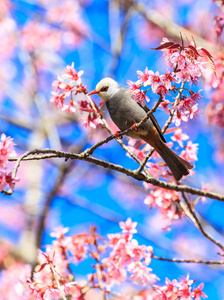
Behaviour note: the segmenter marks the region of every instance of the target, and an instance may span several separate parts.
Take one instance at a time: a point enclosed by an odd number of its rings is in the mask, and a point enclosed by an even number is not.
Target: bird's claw
[[[136,123],[135,123],[130,127],[136,131],[138,131],[138,126],[137,128]]]
[[[117,136],[122,132],[120,131],[116,131],[114,135],[116,139],[122,139],[124,137],[122,136]]]

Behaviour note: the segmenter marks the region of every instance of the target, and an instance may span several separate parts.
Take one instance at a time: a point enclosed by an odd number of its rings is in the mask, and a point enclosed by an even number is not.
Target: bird
[[[169,168],[177,182],[184,176],[188,175],[190,169],[194,168],[194,165],[183,159],[171,150],[167,145],[161,129],[154,115],[150,114],[149,118],[137,129],[133,126],[138,123],[146,116],[148,111],[150,110],[147,105],[143,106],[138,102],[135,101],[132,94],[129,89],[122,87],[113,79],[108,77],[101,80],[96,86],[95,90],[91,91],[88,95],[97,94],[105,103],[108,111],[112,120],[121,131],[132,128],[127,134],[129,136],[136,139],[142,139],[156,150]]]

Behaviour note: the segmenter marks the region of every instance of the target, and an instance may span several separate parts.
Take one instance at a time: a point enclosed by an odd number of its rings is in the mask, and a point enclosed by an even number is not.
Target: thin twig
[[[182,196],[184,200],[187,207],[184,206],[180,204],[181,206],[193,222],[194,224],[205,237],[215,244],[224,251],[224,245],[223,245],[218,241],[214,239],[211,235],[206,232],[205,231],[200,222],[196,214],[193,210],[192,207],[183,191],[182,192]],[[187,209],[188,211],[189,213],[187,213]],[[190,213],[190,215],[188,214]]]
[[[152,258],[158,260],[171,262],[186,263],[196,263],[201,264],[216,265],[220,265],[224,264],[224,261],[210,261],[194,259],[183,259],[171,258],[167,258],[161,257],[154,255],[152,255]]]

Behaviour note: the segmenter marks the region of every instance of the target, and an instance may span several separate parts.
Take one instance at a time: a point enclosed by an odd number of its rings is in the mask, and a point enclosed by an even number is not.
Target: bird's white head
[[[111,78],[104,78],[96,85],[96,89],[90,92],[88,95],[97,94],[105,101],[109,100],[107,99],[109,98],[118,92],[120,88],[119,84],[114,80]]]

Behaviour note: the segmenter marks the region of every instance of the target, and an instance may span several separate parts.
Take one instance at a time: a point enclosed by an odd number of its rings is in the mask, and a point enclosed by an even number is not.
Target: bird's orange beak
[[[96,90],[91,91],[89,94],[88,92],[88,96],[95,94],[96,94],[100,93]]]

